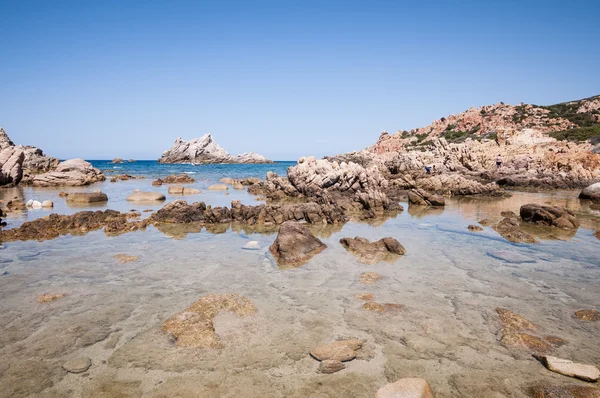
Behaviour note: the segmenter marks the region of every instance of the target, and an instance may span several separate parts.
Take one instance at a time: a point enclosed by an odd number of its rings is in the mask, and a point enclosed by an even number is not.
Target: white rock
[[[242,248],[246,250],[260,250],[261,248],[258,241],[250,241],[246,243]]]
[[[36,200],[34,200],[31,205],[32,208],[35,209],[41,209],[42,207],[42,203]]]
[[[600,371],[596,366],[592,365],[576,363],[572,361],[551,356],[541,356],[538,357],[549,370],[568,376],[591,382],[600,380]]]
[[[82,357],[84,358],[79,358],[73,359],[62,365],[64,369],[71,373],[81,373],[87,371],[91,365],[91,360],[88,358]]]
[[[30,201],[29,199],[26,203],[26,207],[32,207],[34,201],[30,199]]]
[[[41,203],[41,204],[43,208],[53,208],[53,201],[49,200],[46,200]]]

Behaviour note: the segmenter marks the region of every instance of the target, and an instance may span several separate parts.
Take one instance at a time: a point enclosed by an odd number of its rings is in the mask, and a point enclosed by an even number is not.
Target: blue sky
[[[438,118],[476,106],[500,102],[548,104],[600,94],[599,1],[283,1],[57,1],[0,0],[0,124],[15,142],[39,146],[49,155],[60,157],[156,159],[179,136],[189,139],[211,132],[218,143],[232,153],[255,151],[277,160],[294,160],[303,155],[323,156],[363,148],[375,142],[382,129],[390,132],[424,126]]]

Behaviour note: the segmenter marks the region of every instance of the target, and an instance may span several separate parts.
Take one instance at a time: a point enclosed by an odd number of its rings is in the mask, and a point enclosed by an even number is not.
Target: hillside
[[[394,134],[382,133],[377,142],[367,150],[379,154],[395,152],[401,149],[426,149],[433,139],[443,137],[450,143],[460,143],[470,138],[476,140],[495,140],[500,142],[517,138],[525,143],[545,142],[555,138],[559,140],[580,141],[591,140],[594,145],[600,142],[600,95],[594,97],[547,106],[542,106],[529,104],[509,105],[502,103],[473,108],[461,113],[436,120],[429,126],[408,131],[400,131]]]

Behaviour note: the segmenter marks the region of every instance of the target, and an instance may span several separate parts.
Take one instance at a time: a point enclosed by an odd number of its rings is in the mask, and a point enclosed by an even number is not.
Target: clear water
[[[532,384],[584,384],[546,370],[525,349],[507,348],[499,344],[500,326],[495,308],[507,307],[539,325],[538,334],[559,336],[569,342],[552,353],[559,357],[600,366],[600,324],[573,319],[574,310],[600,307],[600,241],[592,235],[600,226],[600,213],[576,198],[578,192],[562,191],[549,194],[516,193],[509,199],[450,199],[444,211],[409,208],[397,217],[368,224],[354,222],[335,228],[314,231],[329,247],[300,268],[280,270],[267,250],[276,235],[251,233],[226,227],[215,233],[204,230],[161,231],[154,228],[109,238],[101,230],[79,237],[67,236],[44,242],[11,242],[0,247],[0,354],[0,396],[85,397],[372,397],[378,388],[401,377],[425,377],[438,397],[525,397],[524,388]],[[215,327],[225,346],[222,350],[177,348],[161,330],[162,321],[209,293],[238,293],[250,299],[258,309],[257,314],[243,319],[224,313],[215,318]],[[500,218],[499,213],[530,202],[559,204],[574,209],[583,226],[574,234],[531,228],[542,242],[534,245],[509,244],[490,228],[475,234],[466,228],[481,218]],[[123,200],[134,189],[166,191],[166,187],[151,187],[152,178],[180,172],[188,167],[204,171],[195,175],[199,189],[223,177],[242,177],[240,166],[228,167],[221,175],[218,166],[174,166],[168,172],[153,164],[154,171],[142,174],[151,178],[114,183],[105,182],[86,189],[107,191],[111,201],[102,208],[142,209]],[[372,240],[393,235],[407,248],[407,254],[394,263],[363,264],[341,247],[339,238],[358,235]],[[334,375],[318,374],[318,363],[307,354],[314,346],[341,338],[361,338],[366,342],[358,358]],[[0,190],[1,201],[18,194],[25,200],[53,198],[59,214],[82,210],[68,207],[55,189]],[[207,192],[186,199],[226,205],[233,199],[258,203],[247,191]],[[403,304],[401,311],[381,314],[365,310],[356,293],[373,293],[376,302]],[[93,366],[83,374],[64,372],[61,364],[76,357],[89,357]],[[27,219],[46,215],[46,211],[32,210],[8,220],[11,227]],[[374,271],[383,276],[375,285],[359,284],[360,273]],[[36,302],[41,293],[68,293],[64,298],[46,305]],[[137,262],[121,264],[112,256],[122,253],[141,257]],[[248,251],[241,247],[250,240],[258,241],[262,250]],[[123,164],[123,173],[134,174],[137,164]],[[518,263],[503,260],[507,253],[520,255]]]

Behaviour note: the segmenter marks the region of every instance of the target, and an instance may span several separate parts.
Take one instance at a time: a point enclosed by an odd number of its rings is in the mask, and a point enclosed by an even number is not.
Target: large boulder
[[[572,211],[562,207],[533,204],[527,204],[520,207],[520,215],[523,221],[545,226],[551,226],[563,229],[577,229],[579,226],[579,222]]]
[[[99,192],[77,192],[75,193],[70,193],[66,198],[67,203],[72,204],[83,204],[91,203],[108,202],[108,197],[105,193]]]
[[[372,264],[382,261],[392,261],[405,254],[406,252],[405,248],[395,239],[390,237],[383,238],[377,241],[373,242],[361,237],[357,237],[353,238],[343,238],[339,241],[347,250],[358,257],[364,262]]]
[[[262,156],[251,152],[239,155],[237,158],[231,155],[214,141],[211,134],[207,134],[201,137],[188,141],[183,141],[180,137],[176,139],[171,149],[164,151],[158,163],[198,163],[202,164],[225,163],[273,163]]]
[[[305,263],[315,255],[319,253],[327,247],[324,243],[314,236],[305,226],[293,221],[287,221],[282,224],[279,230],[277,237],[274,242],[270,247],[270,251],[277,261],[280,266],[299,266]]]
[[[427,206],[445,206],[445,200],[443,196],[428,192],[422,189],[413,189],[408,192],[408,201],[410,205]]]
[[[579,198],[592,200],[593,202],[600,203],[600,182],[591,185],[587,187],[582,190],[579,196]]]
[[[45,187],[52,186],[82,186],[105,180],[105,176],[100,171],[84,160],[76,158],[64,161],[57,166],[55,170],[45,173],[37,175],[33,178],[33,185]]]
[[[13,186],[18,184],[21,180],[23,176],[23,164],[25,157],[24,152],[13,147],[7,147],[7,148],[0,150],[0,186],[8,185]]]
[[[163,201],[166,199],[165,195],[159,192],[151,192],[135,191],[125,199],[128,201],[138,201],[142,202],[147,201]]]

